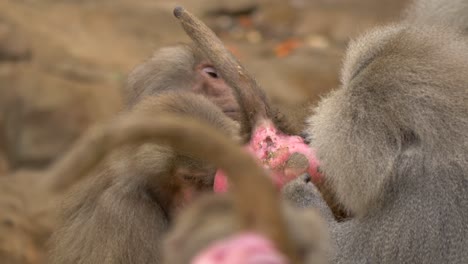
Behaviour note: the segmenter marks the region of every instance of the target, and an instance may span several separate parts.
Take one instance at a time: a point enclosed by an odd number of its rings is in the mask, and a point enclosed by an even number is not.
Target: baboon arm
[[[362,252],[354,252],[353,256],[354,260],[358,260],[355,262],[348,259],[349,252],[353,252],[355,250],[352,250],[355,236],[355,232],[358,228],[354,220],[350,220],[342,222],[337,222],[331,210],[328,206],[317,188],[310,181],[308,175],[302,175],[285,186],[282,191],[283,198],[294,206],[301,208],[316,208],[327,223],[330,236],[331,246],[331,254],[329,263],[361,263],[359,259],[363,257]]]
[[[301,208],[313,207],[318,209],[327,222],[333,223],[337,223],[335,219],[331,210],[322,197],[319,191],[316,187],[310,180],[310,176],[306,174],[300,176],[294,180],[288,183],[282,190],[282,194],[284,199],[289,202],[294,206]]]

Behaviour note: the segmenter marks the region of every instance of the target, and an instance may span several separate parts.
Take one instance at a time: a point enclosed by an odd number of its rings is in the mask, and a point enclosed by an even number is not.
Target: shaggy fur
[[[309,121],[310,146],[317,150],[318,157],[321,162],[321,169],[335,191],[339,200],[355,217],[341,224],[328,217],[336,250],[331,263],[465,263],[468,259],[468,160],[468,43],[458,29],[467,24],[422,23],[425,19],[442,17],[428,13],[423,17],[418,12],[418,20],[404,20],[399,24],[378,28],[362,36],[350,44],[343,67],[341,87],[322,99]],[[288,195],[299,191],[306,194],[309,204],[318,205],[326,217],[330,215],[321,198],[306,181],[300,179],[288,186]],[[468,1],[439,1],[449,5]],[[415,6],[424,6],[421,0]],[[456,10],[451,7],[445,10]]]

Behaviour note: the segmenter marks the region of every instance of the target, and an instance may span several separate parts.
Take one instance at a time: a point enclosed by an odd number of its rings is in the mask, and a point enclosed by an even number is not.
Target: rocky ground
[[[340,61],[349,39],[373,25],[397,19],[399,12],[406,0],[238,0],[234,1],[218,0],[0,0],[0,175],[21,168],[33,168],[44,167],[67,148],[90,124],[110,118],[121,108],[122,102],[121,90],[125,83],[126,74],[137,64],[149,56],[158,47],[188,40],[178,23],[172,16],[172,8],[177,5],[182,5],[200,17],[217,32],[226,44],[256,77],[272,99],[287,114],[301,120],[320,96],[338,85]]]

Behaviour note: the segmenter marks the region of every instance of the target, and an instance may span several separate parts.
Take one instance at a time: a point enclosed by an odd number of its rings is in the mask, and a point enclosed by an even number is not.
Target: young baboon
[[[422,23],[406,20],[399,24],[381,27],[365,34],[350,44],[342,71],[342,86],[331,93],[321,101],[310,119],[310,145],[317,150],[322,169],[341,203],[355,215],[353,219],[340,223],[335,222],[320,197],[314,190],[314,186],[300,179],[285,187],[286,196],[292,199],[320,206],[324,216],[328,216],[332,240],[335,245],[332,263],[465,263],[468,258],[468,144],[468,44],[452,24]],[[449,10],[454,10],[452,4],[468,1],[439,1]],[[442,17],[442,14],[426,13],[424,19],[435,17]]]

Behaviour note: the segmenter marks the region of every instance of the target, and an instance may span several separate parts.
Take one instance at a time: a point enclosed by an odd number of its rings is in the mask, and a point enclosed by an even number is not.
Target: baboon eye
[[[215,68],[211,67],[205,67],[201,70],[211,76],[213,78],[217,79],[219,76]]]

